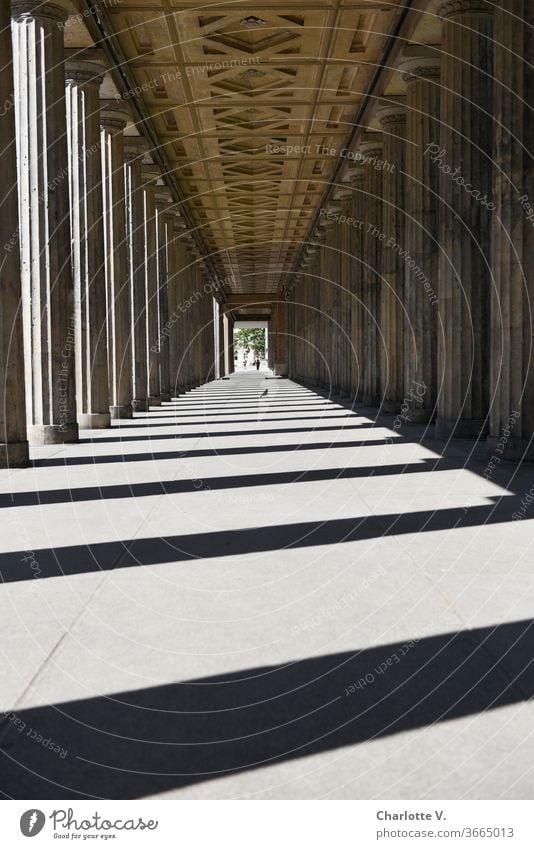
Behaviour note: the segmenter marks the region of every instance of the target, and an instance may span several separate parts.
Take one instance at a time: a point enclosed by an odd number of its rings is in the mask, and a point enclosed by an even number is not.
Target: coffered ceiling
[[[287,2],[277,1],[256,8],[240,3],[217,3],[194,6],[174,0],[105,0],[99,7],[107,30],[116,42],[135,87],[135,96],[140,97],[202,237],[229,292],[274,292],[291,265],[352,126],[353,119],[402,6],[401,2]]]

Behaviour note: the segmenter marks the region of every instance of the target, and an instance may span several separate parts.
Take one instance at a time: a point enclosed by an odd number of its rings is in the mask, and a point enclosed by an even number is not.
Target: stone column
[[[318,243],[311,246],[308,250],[310,261],[305,270],[300,288],[301,314],[302,318],[300,327],[301,355],[303,361],[306,356],[306,367],[308,371],[308,381],[315,385],[322,383],[326,378],[326,373],[323,353],[324,349],[324,339],[327,322],[323,320],[322,308],[326,289],[321,274],[323,248],[320,242],[324,239],[325,231],[319,228],[316,237]]]
[[[0,205],[0,437],[0,468],[27,465],[29,456],[26,427],[25,382],[21,298],[22,294],[20,269],[17,177],[13,107],[15,103],[13,80],[12,51],[9,3],[0,5],[0,99],[0,169],[4,182],[4,190]]]
[[[160,354],[158,342],[159,315],[158,294],[158,269],[157,216],[155,199],[156,183],[161,175],[160,168],[152,166],[144,166],[143,170],[144,228],[144,264],[145,276],[148,356],[147,365],[149,402],[149,406],[161,406],[160,370]]]
[[[186,237],[183,259],[184,264],[181,269],[181,284],[180,291],[181,299],[180,303],[181,317],[180,335],[181,347],[179,353],[181,379],[179,385],[183,385],[184,391],[190,391],[194,386],[194,373],[195,367],[193,353],[193,317],[191,313],[190,299],[194,289],[194,260],[191,253],[192,241]]]
[[[313,369],[309,365],[312,354],[310,345],[317,345],[317,358],[318,364],[316,382],[331,391],[330,341],[331,288],[328,276],[328,270],[326,260],[326,253],[327,231],[323,223],[317,230],[315,238],[318,246],[315,283],[318,293],[317,316],[315,342],[309,330],[309,310],[307,297],[303,297],[303,305],[301,327],[301,336],[303,347],[303,360],[305,357],[308,368],[308,372],[313,381]],[[307,292],[310,282],[314,280],[310,275],[306,275],[303,289]]]
[[[350,203],[350,216],[352,220],[349,230],[350,274],[349,280],[350,300],[350,335],[351,339],[350,356],[351,363],[350,374],[350,394],[353,400],[362,401],[362,386],[364,355],[363,345],[364,333],[363,288],[364,271],[363,250],[366,209],[366,199],[363,191],[364,171],[363,166],[358,165],[350,170],[349,175],[352,186],[352,193]]]
[[[495,186],[494,198],[497,208],[493,216],[492,263],[493,281],[491,311],[491,407],[489,443],[494,453],[493,464],[498,464],[503,456],[515,459],[534,459],[532,440],[534,425],[533,305],[534,301],[534,167],[531,148],[534,135],[534,5],[528,0],[501,0],[496,4],[495,27],[495,134],[494,138]]]
[[[441,5],[438,11],[443,19],[442,38],[441,136],[427,151],[433,164],[440,172],[440,207],[439,319],[442,329],[438,337],[438,382],[440,386],[436,434],[439,438],[458,437],[476,437],[486,432],[489,406],[489,313],[491,280],[488,262],[490,251],[490,230],[492,209],[493,11],[495,4],[481,0],[454,0]]]
[[[12,3],[15,107],[19,182],[20,236],[26,401],[30,441],[45,444],[78,441],[78,428],[76,417],[74,337],[75,333],[69,209],[63,34],[62,25],[68,17],[68,5],[62,0],[48,3],[35,0],[16,0]]]
[[[107,308],[108,348],[108,363],[110,390],[110,413],[112,419],[132,418],[132,347],[131,342],[132,326],[130,290],[128,271],[128,254],[125,207],[124,150],[123,132],[130,114],[126,104],[113,101],[101,101],[101,135],[103,178],[103,210]]]
[[[66,53],[66,93],[72,245],[72,263],[74,286],[74,306],[77,319],[75,333],[76,375],[76,393],[79,425],[83,428],[105,428],[110,426],[106,310],[106,282],[105,277],[101,149],[100,144],[100,111],[99,90],[106,69],[103,51],[94,48],[86,51],[71,50]]]
[[[125,189],[127,233],[128,270],[130,291],[131,312],[132,388],[132,407],[134,412],[146,412],[149,408],[148,375],[147,360],[148,356],[147,341],[147,316],[145,218],[142,160],[148,150],[148,145],[143,137],[124,137]]]
[[[215,351],[214,374],[215,379],[224,377],[225,371],[225,327],[223,305],[215,300],[213,304],[213,320],[217,325],[214,329],[214,346],[216,341],[218,346]]]
[[[231,374],[234,370],[233,331],[234,333],[234,321],[229,307],[225,303],[224,308],[224,347],[225,351],[224,364],[224,375],[227,376]]]
[[[183,236],[183,228],[179,219],[175,219],[174,229],[175,233],[174,249],[175,271],[175,278],[173,311],[175,312],[177,320],[173,326],[173,334],[170,339],[171,351],[171,387],[174,396],[185,393],[189,388],[189,378],[187,340],[184,323],[184,302],[186,298],[186,279],[189,272],[189,266],[190,262]]]
[[[179,393],[178,380],[178,369],[179,365],[178,352],[180,347],[181,317],[179,306],[181,296],[180,292],[181,282],[181,253],[182,249],[179,236],[183,231],[184,226],[176,212],[172,211],[166,221],[168,252],[167,256],[168,270],[168,279],[167,286],[169,310],[168,335],[170,384],[171,398],[178,397]]]
[[[364,260],[363,306],[364,338],[362,400],[365,405],[378,406],[381,401],[380,359],[383,343],[380,324],[382,277],[382,251],[384,239],[382,217],[382,168],[379,163],[383,162],[382,134],[366,132],[360,145],[360,153],[364,171],[363,187],[365,199],[366,219],[363,238]]]
[[[274,356],[273,361],[275,374],[281,376],[287,376],[288,371],[287,336],[287,305],[286,301],[281,299],[272,301],[272,320],[273,328]]]
[[[404,296],[404,280],[405,268],[410,259],[406,255],[404,235],[405,225],[404,160],[406,128],[406,111],[399,98],[395,98],[395,103],[389,103],[379,107],[378,114],[383,133],[382,222],[384,236],[382,256],[381,323],[383,338],[381,350],[381,383],[382,409],[386,412],[396,413],[400,411],[404,396],[404,325],[405,319]]]
[[[168,279],[170,272],[170,253],[173,234],[170,230],[173,220],[173,216],[169,211],[169,205],[172,199],[171,192],[162,186],[155,192],[156,214],[157,270],[158,292],[158,337],[160,396],[162,401],[171,401],[169,338],[168,327],[170,316],[169,312]]]
[[[341,263],[340,259],[341,233],[343,225],[339,223],[339,217],[341,213],[341,205],[337,202],[330,202],[328,209],[327,217],[322,219],[322,226],[326,228],[327,233],[324,251],[324,266],[325,284],[329,290],[329,308],[327,329],[328,337],[327,348],[328,352],[329,382],[332,394],[339,395],[341,388],[340,382],[341,336],[340,320],[341,306],[341,294],[340,285]]]
[[[352,243],[350,230],[351,226],[350,221],[351,189],[347,188],[339,188],[334,196],[340,202],[342,219],[340,220],[338,246],[340,252],[338,265],[339,273],[339,323],[338,340],[339,362],[339,377],[340,395],[349,396],[350,392],[351,344],[351,305],[350,278],[351,264],[350,259]]]
[[[405,185],[406,207],[405,239],[407,256],[405,267],[405,374],[406,420],[416,422],[428,422],[434,417],[437,397],[437,325],[439,242],[438,220],[439,210],[439,172],[426,152],[439,136],[441,56],[430,56],[414,57],[403,61],[400,67],[407,87],[407,140],[405,159]]]

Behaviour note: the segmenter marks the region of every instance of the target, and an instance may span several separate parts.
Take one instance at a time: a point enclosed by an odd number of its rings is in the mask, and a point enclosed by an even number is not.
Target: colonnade
[[[434,423],[438,437],[486,438],[513,457],[532,456],[530,444],[534,429],[534,374],[532,351],[534,172],[529,146],[532,136],[533,42],[529,35],[534,12],[527,0],[451,0],[440,5],[441,45],[406,48],[396,60],[406,90],[376,97],[327,204],[318,211],[317,224],[284,291],[273,296],[269,340],[270,364],[276,371],[404,417],[405,422]],[[63,28],[68,15],[67,0],[13,0],[0,8],[0,93],[1,171],[5,184],[0,217],[1,278],[0,295],[0,465],[22,465],[28,461],[28,443],[76,442],[80,428],[103,428],[233,369],[233,315],[221,301],[217,282],[207,278],[202,257],[147,142],[137,131],[127,100],[102,98],[107,61],[101,49],[65,50]]]
[[[150,144],[135,131],[128,102],[100,97],[107,66],[102,49],[65,50],[63,31],[69,8],[65,0],[15,0],[0,7],[0,91],[1,173],[5,184],[0,216],[1,276],[0,299],[0,373],[2,392],[0,419],[0,466],[16,466],[28,463],[28,442],[45,444],[77,441],[80,428],[106,428],[113,419],[127,418],[204,382],[214,375],[213,309],[217,291],[207,279],[194,242],[156,164],[150,164]]]
[[[530,441],[534,432],[534,375],[532,361],[534,173],[531,151],[533,103],[533,7],[525,0],[491,3],[480,0],[456,0],[440,4],[442,45],[406,50],[397,64],[405,83],[405,94],[378,97],[327,206],[320,210],[316,228],[286,293],[289,303],[290,377],[324,386],[413,422],[434,422],[438,437],[489,438],[510,456],[531,456]]]

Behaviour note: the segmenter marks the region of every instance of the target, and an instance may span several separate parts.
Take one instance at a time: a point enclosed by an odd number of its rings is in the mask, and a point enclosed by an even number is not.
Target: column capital
[[[173,226],[176,215],[171,205],[167,208],[162,210],[164,217],[165,223],[169,225],[169,226]]]
[[[130,119],[130,111],[128,106],[119,100],[110,99],[108,100],[101,100],[101,105],[100,122],[102,127],[109,130],[113,130],[122,133]]]
[[[165,207],[169,206],[172,202],[172,194],[170,190],[167,186],[157,186],[155,194],[155,200],[158,211],[164,212],[166,211]]]
[[[394,96],[380,99],[376,112],[379,121],[382,127],[389,127],[396,124],[401,125],[406,123],[407,112],[405,104],[405,98]]]
[[[347,171],[347,176],[350,183],[354,185],[356,183],[363,181],[364,175],[364,169],[363,165],[356,165]]]
[[[495,4],[481,0],[450,0],[447,2],[443,3],[438,7],[437,12],[438,16],[445,19],[452,18],[466,14],[477,14],[493,16],[494,12]]]
[[[187,226],[179,214],[171,210],[171,214],[173,215],[174,223],[174,227],[175,233],[182,235],[180,236],[185,236],[185,231],[187,230]]]
[[[144,156],[148,153],[149,145],[145,138],[141,136],[124,136],[124,156],[126,162],[132,162],[137,160],[141,161]]]
[[[81,50],[74,48],[65,49],[65,78],[67,83],[88,84],[93,84],[100,88],[107,70],[107,65],[104,51],[99,48],[89,48],[85,50]]]
[[[359,151],[355,158],[355,161],[363,160],[363,164],[371,158],[380,156],[382,154],[383,144],[383,136],[381,132],[365,131],[360,140]]]
[[[327,203],[325,210],[326,216],[334,216],[332,217],[323,217],[321,220],[321,225],[324,227],[330,227],[336,221],[335,216],[339,215],[342,211],[341,205],[338,201],[340,200],[336,197],[335,201],[331,201]]]
[[[161,168],[157,165],[152,163],[148,163],[142,165],[142,179],[145,188],[151,188],[155,189],[157,186],[157,182],[161,177]]]
[[[398,68],[402,75],[404,82],[409,83],[419,80],[426,80],[432,82],[438,81],[441,76],[441,58],[437,55],[432,57],[428,56],[416,56],[403,58],[399,63]]]
[[[338,184],[334,189],[332,194],[332,198],[336,207],[341,203],[352,195],[352,191],[348,181],[346,178],[341,180],[341,184]]]
[[[25,18],[40,18],[63,24],[67,19],[72,11],[68,0],[51,0],[51,2],[42,2],[42,0],[12,0],[11,5],[11,14],[13,19],[18,20]]]

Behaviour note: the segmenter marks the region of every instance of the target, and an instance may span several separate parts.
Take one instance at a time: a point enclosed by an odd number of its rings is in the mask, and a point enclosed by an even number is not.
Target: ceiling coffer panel
[[[396,13],[396,4],[327,2],[313,9],[304,3],[271,2],[267,7],[245,7],[240,3],[200,8],[170,0],[153,0],[145,5],[121,0],[103,7],[107,24],[118,42],[162,146],[206,242],[217,258],[221,273],[233,291],[276,291],[305,237],[312,212],[317,207],[336,162],[336,152],[342,149]]]

